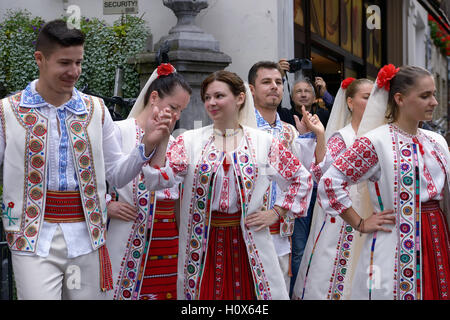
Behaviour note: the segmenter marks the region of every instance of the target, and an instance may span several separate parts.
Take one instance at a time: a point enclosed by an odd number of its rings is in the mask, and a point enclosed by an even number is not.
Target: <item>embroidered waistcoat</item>
[[[35,252],[38,244],[40,230],[44,218],[48,171],[48,126],[49,120],[40,112],[40,108],[26,108],[19,106],[23,91],[0,101],[0,116],[3,126],[5,141],[4,164],[3,211],[2,217],[8,245],[12,251]],[[82,95],[88,112],[81,115],[69,114],[66,119],[66,124],[70,145],[87,227],[93,249],[101,247],[105,242],[106,218],[106,186],[104,162],[102,144],[102,130],[105,108],[101,100],[92,96]]]

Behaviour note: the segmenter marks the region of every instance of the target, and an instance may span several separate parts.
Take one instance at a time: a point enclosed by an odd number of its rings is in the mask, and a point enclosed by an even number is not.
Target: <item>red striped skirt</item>
[[[232,214],[216,212],[212,212],[209,236],[207,253],[201,285],[200,299],[205,300],[252,300],[256,299],[253,281],[249,264],[247,252],[240,225],[241,212]]]
[[[450,277],[450,255],[449,232],[446,218],[439,206],[439,201],[431,201],[421,204],[422,246],[423,279],[422,283],[423,287],[423,300],[449,300],[450,292],[449,293]]]
[[[155,208],[152,234],[142,286],[140,293],[140,300],[159,300],[176,299],[177,267],[178,245],[178,231],[175,218],[175,201],[171,200],[158,201]]]

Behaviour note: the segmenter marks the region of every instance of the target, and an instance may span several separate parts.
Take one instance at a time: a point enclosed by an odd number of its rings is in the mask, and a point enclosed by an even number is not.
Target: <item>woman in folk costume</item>
[[[359,232],[367,234],[352,281],[352,299],[394,299],[398,300],[449,299],[448,285],[450,276],[448,219],[441,210],[448,207],[449,175],[449,151],[445,139],[438,134],[419,128],[419,122],[432,119],[433,111],[437,104],[435,97],[436,89],[433,77],[428,71],[418,67],[406,66],[399,68],[389,65],[381,69],[359,128],[356,142],[338,158],[324,175],[319,184],[319,191],[322,207],[328,215],[338,215]],[[367,181],[368,194],[358,188],[362,203],[372,204],[372,213],[366,219],[364,211],[355,211],[348,193],[348,186],[362,181]],[[385,124],[384,114],[390,123]]]
[[[316,202],[310,234],[305,250],[304,258],[301,263],[299,272],[293,293],[293,299],[317,300],[330,299],[344,299],[348,296],[350,277],[349,272],[351,263],[354,259],[353,248],[354,242],[361,239],[354,238],[354,229],[339,217],[327,215]],[[327,142],[327,150],[324,160],[318,164],[313,164],[312,170],[315,181],[319,182],[323,174],[342,153],[353,144],[368,100],[373,87],[373,82],[367,79],[346,78],[342,83],[335,100],[325,134]],[[355,195],[356,189],[353,185],[350,189],[350,196]]]
[[[142,171],[135,179],[124,187],[120,188],[112,187],[112,201],[108,205],[108,215],[110,219],[108,230],[108,245],[110,251],[114,281],[114,291],[111,291],[110,298],[119,299],[150,299],[154,300],[171,299],[176,299],[177,260],[178,246],[178,231],[175,219],[175,202],[179,197],[178,186],[162,190],[154,191],[149,185],[155,186],[155,181],[144,181],[144,175]],[[177,121],[181,111],[185,109],[190,99],[191,89],[188,83],[175,70],[171,64],[162,64],[154,71],[141,92],[127,119],[117,122],[119,137],[124,152],[140,143],[143,132],[142,128],[153,111],[155,105],[160,111],[168,108]]]
[[[188,131],[177,137],[167,153],[168,166],[159,170],[153,170],[152,178],[172,180],[183,184],[180,219],[177,299],[246,299],[289,299],[286,287],[268,227],[281,217],[305,215],[311,195],[312,179],[309,173],[295,156],[269,134],[257,129],[252,97],[249,89],[236,74],[226,71],[218,71],[206,78],[202,84],[201,93],[207,113],[213,121],[212,125]],[[264,195],[272,180],[276,181],[282,189],[272,210],[260,211]]]

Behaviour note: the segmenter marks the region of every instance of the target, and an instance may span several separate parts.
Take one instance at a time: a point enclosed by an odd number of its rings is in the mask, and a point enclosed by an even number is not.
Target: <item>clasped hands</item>
[[[158,145],[162,142],[169,139],[171,132],[175,125],[176,119],[176,115],[172,113],[169,108],[164,108],[166,109],[160,111],[158,107],[154,106],[152,113],[146,123],[145,130],[145,134],[142,141],[145,145],[145,155],[149,156]]]

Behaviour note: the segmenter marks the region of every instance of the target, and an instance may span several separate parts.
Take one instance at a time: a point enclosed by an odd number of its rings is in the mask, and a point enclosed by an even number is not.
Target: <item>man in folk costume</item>
[[[300,136],[296,128],[292,125],[285,122],[281,121],[277,112],[277,108],[281,101],[283,94],[283,84],[281,72],[277,63],[269,61],[262,61],[254,64],[249,71],[248,82],[254,100],[255,108],[256,121],[258,128],[269,133],[281,142],[288,149],[293,152],[305,167],[309,170],[311,166],[318,158],[319,163],[324,156],[324,129],[317,117],[311,115],[303,110],[304,119],[301,124],[296,120],[299,128],[304,134]],[[278,256],[279,263],[284,275],[287,290],[289,291],[292,274],[291,269],[291,247],[290,238],[294,230],[294,219],[281,219],[270,227],[270,231]],[[276,197],[277,190],[281,192],[274,181],[268,189],[264,198],[264,202],[263,207],[267,210],[273,208]],[[312,135],[304,132],[311,128],[316,131],[316,135]]]
[[[39,33],[34,56],[39,69],[39,78],[31,83],[22,91],[0,101],[0,158],[4,166],[4,180],[2,218],[8,244],[11,251],[18,299],[99,299],[105,297],[105,291],[112,289],[111,265],[106,247],[106,180],[120,186],[124,185],[136,176],[143,164],[149,161],[155,148],[164,135],[168,135],[171,115],[167,113],[155,113],[146,125],[146,134],[141,144],[126,155],[122,154],[114,135],[115,128],[110,115],[102,100],[79,92],[74,86],[80,76],[83,53],[84,35],[80,30],[69,28],[63,20],[55,20],[46,24]]]
[[[110,253],[115,287],[108,298],[128,300],[155,300],[176,299],[178,239],[178,232],[175,216],[175,203],[179,198],[179,185],[167,189],[154,191],[146,187],[159,180],[144,181],[144,172],[142,172],[123,188],[109,187],[114,190],[113,200],[108,205],[108,215],[110,219],[108,227],[108,248]],[[143,128],[155,105],[161,110],[168,107],[177,120],[188,104],[192,90],[187,82],[177,73],[171,64],[166,63],[161,65],[154,71],[141,92],[127,119],[122,121],[116,122],[121,143],[122,151],[126,152],[140,143],[143,133]],[[142,170],[146,169],[145,165]]]
[[[311,176],[298,159],[271,135],[257,129],[251,91],[236,74],[226,71],[219,71],[212,74],[203,81],[201,92],[207,113],[213,121],[213,125],[185,132],[178,137],[167,152],[168,165],[158,171],[152,168],[153,172],[148,178],[162,180],[163,174],[176,183],[183,183],[183,190],[181,199],[178,277],[178,299],[285,299],[289,298],[268,227],[281,217],[304,215],[308,206],[312,185]],[[261,209],[263,198],[272,180],[276,180],[283,192],[277,196],[276,204],[272,210]]]
[[[293,292],[293,299],[318,300],[330,299],[337,300],[348,299],[351,286],[351,266],[359,252],[364,237],[355,237],[355,231],[352,227],[339,217],[327,215],[321,208],[318,202],[314,207],[314,212],[311,226],[311,230],[300,267]],[[336,97],[325,133],[325,137],[327,141],[327,151],[323,161],[312,166],[313,177],[317,183],[332,164],[345,150],[353,144],[369,97],[373,87],[373,82],[367,79],[346,78],[342,83]],[[359,204],[356,196],[357,186],[353,184],[350,188],[350,196],[356,208]]]
[[[412,66],[395,67],[389,64],[380,70],[357,134],[358,138],[333,164],[319,183],[319,191],[322,208],[330,215],[338,214],[357,231],[367,234],[353,277],[351,299],[428,300],[449,299],[449,282],[450,277],[448,220],[449,164],[450,159],[447,142],[440,134],[419,128],[419,121],[432,120],[433,110],[438,104],[435,98],[436,89],[433,77],[427,70]],[[368,214],[362,210],[355,211],[347,190],[349,185],[367,180],[368,193],[358,189],[361,202],[373,205]]]

